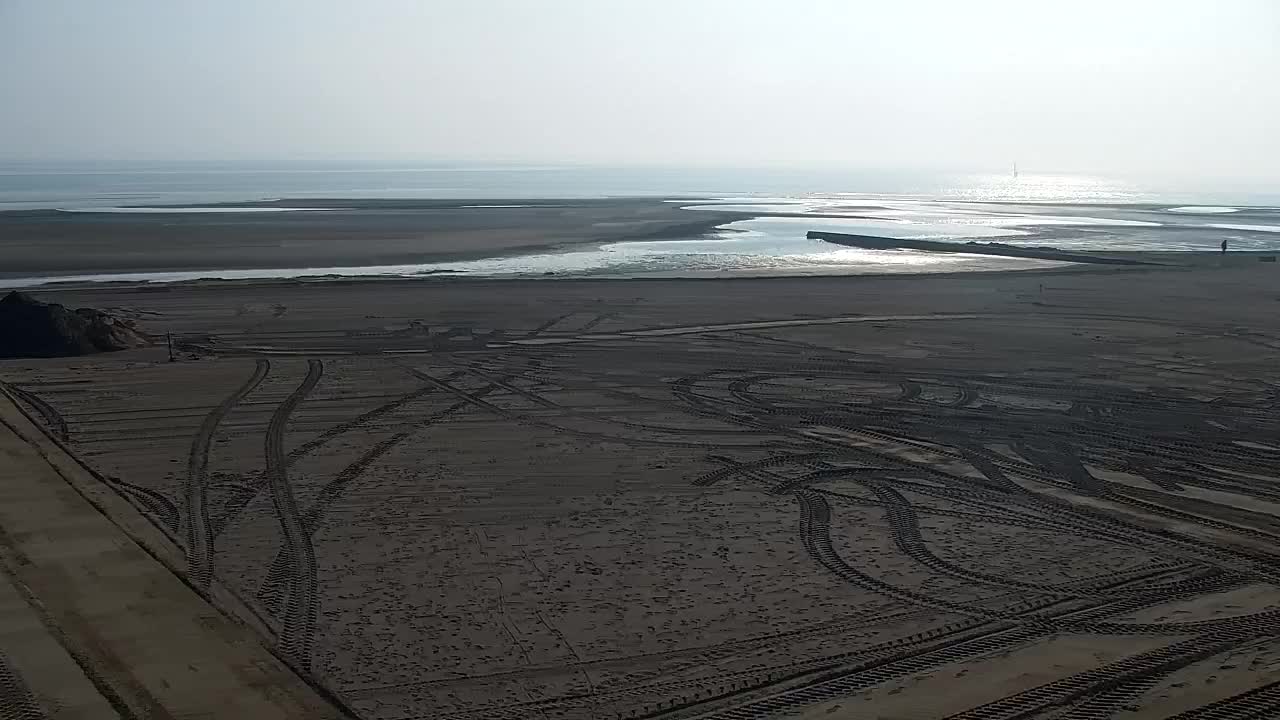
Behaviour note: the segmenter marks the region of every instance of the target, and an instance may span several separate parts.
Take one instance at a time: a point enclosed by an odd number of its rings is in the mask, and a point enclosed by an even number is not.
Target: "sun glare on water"
[[[947,199],[970,201],[1000,201],[1086,203],[1092,202],[1107,203],[1137,202],[1143,200],[1143,195],[1132,187],[1118,181],[1103,178],[1077,175],[1043,174],[1015,174],[1011,173],[1007,175],[978,175],[966,177],[954,187],[946,189],[942,194]]]

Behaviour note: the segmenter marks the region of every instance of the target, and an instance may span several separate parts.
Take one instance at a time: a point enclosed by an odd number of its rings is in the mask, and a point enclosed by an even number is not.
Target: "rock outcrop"
[[[150,344],[148,338],[135,328],[131,321],[114,317],[102,311],[90,308],[71,310],[60,304],[42,302],[26,294],[13,291],[0,300],[0,357],[56,357],[84,355],[121,350]]]

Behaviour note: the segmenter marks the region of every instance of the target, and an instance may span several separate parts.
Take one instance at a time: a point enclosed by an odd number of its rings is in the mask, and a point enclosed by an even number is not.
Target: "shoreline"
[[[846,263],[737,264],[646,268],[635,260],[576,267],[572,261],[562,266],[543,257],[597,250],[616,244],[708,239],[740,222],[776,218],[814,220],[817,228],[827,218],[885,220],[872,215],[788,212],[765,203],[754,211],[749,204],[690,197],[541,198],[537,199],[346,199],[325,197],[175,205],[139,205],[140,213],[109,209],[69,212],[62,209],[0,211],[0,289],[36,290],[94,286],[168,286],[186,284],[359,282],[467,280],[604,280],[927,275],[1058,271],[1079,272],[1066,263],[1094,262],[1222,264],[1219,253],[1189,249],[1173,251],[1119,251],[1052,247],[1056,241],[1091,235],[1098,229],[1028,224],[1018,237],[1041,239],[1046,247],[1005,246],[975,238],[938,241],[809,229],[806,237],[834,247],[842,245],[929,253],[942,252],[968,257],[966,270],[889,259],[887,272],[884,257]],[[499,267],[440,267],[497,260]],[[1199,228],[1166,226],[1157,231],[1185,233]],[[1000,259],[979,260],[983,255],[1022,259],[1023,266]],[[1247,256],[1251,250],[1236,250],[1233,257]],[[728,202],[732,209],[716,209],[718,202]]]
[[[0,282],[22,278],[111,274],[361,267],[447,263],[576,249],[609,243],[704,236],[724,224],[751,218],[753,214],[726,212],[706,217],[659,198],[563,199],[510,202],[498,199],[444,201],[335,199],[329,198],[174,206],[179,207],[306,208],[290,212],[164,213],[66,212],[55,209],[0,211]]]
[[[1219,253],[1190,251],[1172,252],[1110,252],[1111,256],[1146,260],[1135,264],[1117,265],[1066,262],[1050,267],[1009,268],[959,271],[917,272],[808,273],[767,271],[728,273],[690,271],[679,275],[601,275],[549,276],[529,275],[501,276],[436,273],[414,276],[389,274],[347,275],[324,274],[288,277],[241,278],[204,278],[166,282],[130,281],[69,281],[10,288],[0,278],[0,291],[18,290],[30,294],[86,291],[91,292],[116,290],[143,293],[164,293],[198,289],[261,290],[333,286],[338,287],[373,286],[389,288],[422,286],[429,287],[495,285],[514,290],[531,284],[576,285],[634,283],[721,283],[812,280],[821,281],[892,280],[950,280],[970,278],[1011,276],[1046,276],[1228,271],[1253,268],[1261,265],[1257,258],[1276,255],[1268,252],[1233,252],[1224,262]],[[1171,262],[1179,259],[1190,262]]]
[[[190,287],[288,287],[300,285],[395,283],[417,284],[464,283],[498,283],[505,286],[524,283],[661,282],[679,281],[696,282],[740,280],[771,280],[866,278],[945,278],[1018,274],[1058,275],[1063,274],[1204,270],[1250,268],[1278,255],[1269,251],[1233,251],[1225,257],[1218,252],[1196,251],[1107,252],[1105,258],[1123,260],[1119,263],[1093,263],[1077,261],[1059,261],[1051,266],[932,271],[923,270],[892,272],[879,271],[851,272],[758,269],[733,271],[691,270],[679,273],[625,274],[534,274],[490,275],[445,271],[428,271],[418,275],[395,273],[341,274],[332,271],[305,275],[224,278],[213,276],[174,280],[104,279],[61,279],[55,275],[37,284],[7,284],[7,281],[40,280],[45,278],[0,278],[0,291],[19,290],[30,293],[119,288],[157,292]],[[263,273],[281,269],[262,268]],[[980,256],[976,253],[949,253]],[[119,273],[123,276],[145,273]],[[579,248],[564,248],[567,253]],[[524,253],[509,253],[507,257]],[[1077,252],[1076,256],[1090,255]]]

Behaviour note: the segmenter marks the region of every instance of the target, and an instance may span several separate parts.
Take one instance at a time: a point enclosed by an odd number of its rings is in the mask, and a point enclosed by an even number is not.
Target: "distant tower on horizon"
[[[1017,180],[1019,176],[1019,173],[1016,161],[1013,164],[1012,175],[1012,179]]]

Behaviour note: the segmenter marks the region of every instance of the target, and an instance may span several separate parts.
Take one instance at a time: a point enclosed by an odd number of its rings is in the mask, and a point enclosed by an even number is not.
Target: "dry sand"
[[[291,720],[295,718],[339,720],[344,714],[283,664],[248,626],[214,608],[174,572],[185,570],[182,556],[148,519],[47,435],[7,392],[0,392],[0,620],[0,718],[7,720],[69,720],[205,718],[209,720]],[[222,609],[239,603],[218,584],[206,589]]]
[[[1276,355],[1280,348],[1280,279],[1275,266],[1241,261],[1236,267],[930,277],[693,281],[232,283],[62,291],[58,301],[112,310],[180,339],[179,363],[157,348],[73,360],[0,362],[0,373],[83,459],[104,473],[183,550],[191,583],[232,588],[284,657],[368,720],[531,718],[1165,718],[1216,702],[1214,719],[1280,715],[1280,517]]]

